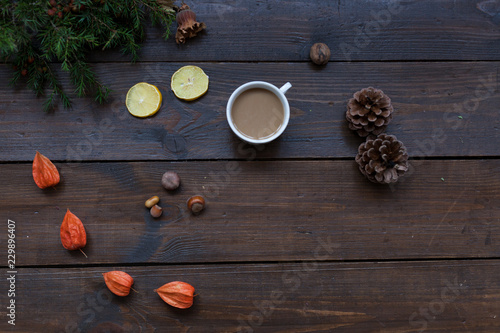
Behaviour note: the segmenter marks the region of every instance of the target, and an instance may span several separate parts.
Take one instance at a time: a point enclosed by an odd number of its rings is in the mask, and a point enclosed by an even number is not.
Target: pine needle
[[[108,0],[104,1],[84,0],[74,0],[72,4],[67,3],[62,9],[52,8],[48,1],[41,0],[21,1],[0,0],[0,57],[12,65],[13,74],[9,84],[14,85],[22,82],[38,96],[47,96],[42,108],[47,112],[56,106],[56,99],[60,100],[65,108],[71,108],[71,101],[51,67],[59,63],[61,70],[69,73],[76,95],[80,97],[92,95],[98,103],[105,103],[111,90],[100,81],[86,59],[90,52],[96,48],[104,50],[118,48],[126,54],[130,55],[132,63],[139,59],[139,51],[144,35],[144,24],[150,19],[153,24],[161,24],[165,29],[165,39],[170,35],[170,27],[175,17],[175,12],[171,6],[165,4],[165,0]],[[26,80],[20,79],[26,76]]]

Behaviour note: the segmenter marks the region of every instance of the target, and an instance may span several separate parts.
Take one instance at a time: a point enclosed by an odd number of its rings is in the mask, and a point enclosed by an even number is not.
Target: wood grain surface
[[[89,268],[20,269],[17,277],[19,319],[14,332],[38,332],[42,326],[46,332],[202,332],[379,332],[498,332],[500,325],[498,318],[500,286],[498,278],[500,267],[498,260],[477,260],[464,265],[462,261],[391,263],[320,263],[312,261],[293,264],[201,265],[122,267],[118,266]],[[153,290],[168,282],[176,280],[186,281],[194,286],[197,294],[193,306],[186,310],[175,309],[165,304]],[[136,280],[133,286],[137,291],[126,297],[113,296],[106,288],[101,274],[112,269],[125,270]],[[6,322],[1,320],[0,331],[8,331]],[[2,278],[0,286],[7,285]]]
[[[497,237],[500,230],[500,161],[492,160],[413,161],[410,174],[394,187],[372,184],[363,177],[354,161],[223,161],[57,164],[63,180],[55,189],[40,190],[33,181],[29,164],[9,164],[0,166],[0,181],[3,185],[3,199],[0,203],[1,216],[18,222],[18,266],[73,264],[79,265],[125,263],[200,263],[207,262],[311,260],[321,243],[335,244],[336,250],[324,258],[330,260],[362,260],[440,258],[476,258],[499,257],[500,247]],[[59,228],[67,208],[82,220],[88,233],[87,260],[80,252],[65,251],[60,242]],[[168,170],[180,172],[182,187],[174,194],[167,193],[160,184],[161,175]],[[200,216],[191,216],[185,206],[186,200],[197,193],[207,197],[207,208]],[[159,220],[152,219],[143,202],[152,195],[159,195],[165,212]]]
[[[98,106],[91,97],[76,99],[66,74],[57,71],[66,90],[74,99],[73,109],[65,110],[60,105],[51,113],[42,112],[43,98],[37,98],[22,85],[11,87],[7,82],[12,73],[9,65],[0,63],[0,219],[16,222],[16,327],[8,324],[6,303],[10,302],[6,252],[0,268],[0,332],[186,332],[291,333],[328,332],[492,332],[500,332],[500,241],[500,190],[499,127],[500,7],[497,0],[399,0],[278,1],[209,0],[188,3],[208,29],[182,46],[161,38],[162,30],[148,25],[139,63],[131,64],[128,56],[115,52],[91,51],[90,60],[101,81],[113,89],[108,104]],[[404,142],[411,156],[409,173],[394,187],[371,184],[359,172],[353,158],[362,139],[348,129],[345,119],[346,104],[354,92],[369,86],[380,88],[392,99],[396,114],[386,131]],[[257,147],[244,144],[231,133],[225,117],[227,99],[238,86],[251,80],[263,80],[279,86],[290,81],[293,86],[287,94],[291,109],[290,126],[276,142]],[[171,74],[184,65],[199,65],[210,77],[209,93],[194,102],[179,101],[170,90]],[[163,106],[153,118],[137,119],[128,114],[124,102],[128,89],[141,80],[157,85],[163,94]],[[66,251],[60,242],[59,227],[68,208],[83,221],[88,234],[87,259],[78,251]],[[175,279],[193,284],[197,294],[193,308],[184,311],[167,306],[152,290]],[[51,159],[59,169],[63,181],[55,188],[40,190],[31,177],[31,162],[37,150]],[[101,273],[117,269],[132,274],[136,291],[123,299],[108,293]],[[333,52],[329,64],[321,68],[309,62],[309,49],[314,42],[325,42]],[[173,194],[161,188],[160,177],[167,169],[179,172],[183,184]],[[200,193],[207,198],[207,207],[200,216],[193,216],[185,208],[187,198]],[[143,204],[153,195],[160,195],[165,214],[155,221]],[[7,250],[7,226],[0,235],[0,246]]]
[[[210,77],[209,92],[197,101],[184,102],[177,99],[170,89],[170,77],[183,63],[99,64],[95,67],[101,78],[114,89],[110,102],[102,106],[97,105],[91,98],[75,100],[74,109],[44,113],[41,109],[42,101],[25,89],[14,90],[4,81],[0,81],[0,160],[5,161],[31,161],[36,150],[48,153],[51,159],[58,161],[210,159],[246,159],[248,148],[231,132],[226,119],[226,105],[232,91],[245,82],[256,80],[264,80],[279,86],[288,81],[294,85],[287,93],[291,109],[291,119],[288,127],[280,138],[259,151],[255,158],[354,158],[362,139],[348,129],[345,117],[346,106],[353,93],[367,86],[378,87],[391,97],[396,112],[386,132],[396,135],[407,147],[411,157],[498,156],[498,143],[500,139],[500,123],[497,107],[500,103],[498,91],[498,63],[484,62],[475,63],[461,62],[418,62],[376,63],[357,63],[329,64],[321,70],[308,63],[198,63]],[[155,117],[144,119],[133,118],[125,108],[125,95],[131,86],[140,81],[150,82],[158,86],[163,94],[163,105]],[[1,75],[8,75],[9,69],[5,66],[0,66]]]
[[[149,28],[141,55],[141,61],[309,61],[309,47],[317,41],[328,44],[332,52],[332,61],[365,61],[426,60],[500,60],[500,45],[498,41],[500,34],[500,11],[495,0],[460,1],[448,0],[389,0],[377,1],[363,0],[359,1],[345,0],[328,1],[314,0],[278,1],[213,0],[190,2],[191,8],[196,12],[198,21],[206,23],[207,29],[197,37],[179,47],[172,38],[165,42],[162,38],[163,29]],[[94,61],[129,61],[130,57],[117,53],[94,53]]]

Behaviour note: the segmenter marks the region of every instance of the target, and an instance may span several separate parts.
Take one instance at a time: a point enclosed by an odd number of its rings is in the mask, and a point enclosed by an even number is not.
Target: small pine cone
[[[355,159],[359,166],[359,170],[372,182],[386,184],[393,183],[408,170],[408,155],[405,146],[393,135],[382,134],[375,138],[368,137],[365,142],[360,145],[358,149],[358,153]]]
[[[380,90],[372,87],[368,87],[359,91],[354,94],[352,99],[349,100],[346,114],[346,118],[349,124],[350,129],[357,132],[359,136],[364,137],[368,136],[370,134],[378,135],[385,131],[386,127],[392,119],[393,107],[391,103],[391,99]]]

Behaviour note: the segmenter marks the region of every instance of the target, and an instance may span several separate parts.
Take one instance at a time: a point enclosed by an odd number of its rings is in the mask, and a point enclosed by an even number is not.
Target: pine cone
[[[349,128],[357,132],[360,137],[365,137],[371,134],[377,135],[382,133],[392,119],[393,108],[391,103],[391,99],[380,90],[372,87],[368,87],[359,91],[354,94],[352,99],[349,100],[346,114],[346,118],[349,124]]]
[[[382,134],[374,139],[368,137],[366,141],[359,146],[358,150],[358,154],[355,159],[359,166],[359,170],[372,182],[386,184],[396,182],[408,169],[408,155],[405,146],[393,135]]]

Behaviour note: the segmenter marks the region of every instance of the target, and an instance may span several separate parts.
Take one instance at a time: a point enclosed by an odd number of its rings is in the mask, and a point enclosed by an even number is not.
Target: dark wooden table
[[[109,103],[100,107],[90,99],[76,99],[73,109],[43,113],[40,100],[25,88],[9,88],[10,66],[0,64],[0,153],[2,278],[0,284],[1,332],[498,332],[500,328],[500,129],[498,79],[500,52],[500,2],[495,0],[329,1],[269,1],[215,0],[189,3],[208,27],[207,32],[179,47],[172,38],[162,42],[160,29],[149,28],[139,64],[116,52],[92,54],[92,63],[100,78],[114,90]],[[371,184],[360,174],[353,159],[362,140],[348,129],[345,119],[346,102],[355,91],[368,86],[380,88],[391,97],[396,111],[387,131],[405,143],[411,157],[411,170],[395,187]],[[279,86],[288,81],[294,86],[287,94],[292,111],[289,127],[279,139],[258,149],[243,143],[232,134],[225,119],[225,105],[233,89],[250,80],[264,80]],[[170,77],[179,67],[189,64],[201,66],[210,77],[209,93],[194,102],[179,101],[170,90]],[[145,81],[159,86],[164,103],[156,116],[145,119],[133,118],[124,107],[124,95],[133,84]],[[63,249],[58,232],[67,207],[83,220],[88,234],[87,257]],[[193,308],[181,311],[165,304],[152,290],[175,279],[191,283],[198,293]],[[37,150],[54,160],[63,178],[55,190],[38,190],[31,177],[31,162]],[[7,222],[15,220],[17,273],[15,277],[16,326],[8,325]],[[117,269],[133,275],[137,291],[122,299],[109,294],[100,273]],[[333,52],[327,67],[318,67],[309,62],[309,47],[315,42],[326,42]],[[184,208],[187,197],[199,193],[207,196],[207,209],[199,216],[191,217]],[[176,170],[182,178],[182,188],[172,195],[161,188],[160,177],[167,170]],[[160,220],[152,219],[143,204],[151,195],[159,195],[166,211]]]

